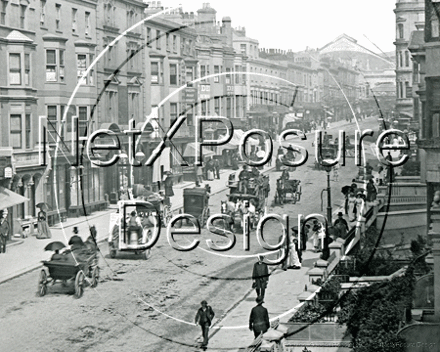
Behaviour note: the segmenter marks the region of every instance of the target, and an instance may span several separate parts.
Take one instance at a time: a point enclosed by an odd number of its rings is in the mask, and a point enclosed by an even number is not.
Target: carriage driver
[[[239,174],[239,192],[242,193],[247,193],[248,183],[252,175],[248,170],[248,166],[245,164],[243,165],[243,169]]]

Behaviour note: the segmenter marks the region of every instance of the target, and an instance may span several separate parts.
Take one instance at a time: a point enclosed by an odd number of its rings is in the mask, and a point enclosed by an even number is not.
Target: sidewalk
[[[263,305],[268,309],[270,321],[275,320],[279,317],[280,323],[286,323],[292,316],[295,310],[294,308],[300,304],[298,296],[305,291],[305,285],[309,286],[307,271],[311,268],[316,260],[318,260],[321,253],[315,253],[310,250],[303,252],[303,262],[301,270],[290,269],[286,271],[277,269],[271,274]],[[249,316],[252,308],[256,306],[255,300],[256,296],[255,290],[250,289],[241,300],[238,304],[235,305],[219,323],[212,327],[209,342],[209,350],[216,351],[223,351],[227,349],[233,351],[237,351],[250,345],[254,339],[253,332],[249,330]],[[308,248],[312,247],[311,242],[308,242]]]

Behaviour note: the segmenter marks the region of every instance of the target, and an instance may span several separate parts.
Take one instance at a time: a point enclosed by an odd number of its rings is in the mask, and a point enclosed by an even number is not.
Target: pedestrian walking
[[[215,177],[216,179],[220,179],[220,161],[217,159],[215,159],[214,162],[214,171]]]
[[[201,303],[201,307],[198,310],[195,319],[195,323],[196,325],[200,325],[202,331],[203,341],[201,345],[202,349],[206,350],[208,343],[209,336],[208,338],[208,336],[210,327],[215,314],[212,308],[208,305],[207,301],[203,300]]]
[[[268,265],[262,261],[264,261],[264,256],[259,254],[258,258],[258,262],[255,263],[253,269],[252,277],[253,281],[253,286],[256,290],[257,296],[261,296],[263,299],[265,295],[265,291],[269,280],[269,276]]]
[[[249,323],[249,329],[254,332],[254,337],[257,338],[261,334],[267,332],[270,327],[269,315],[267,309],[262,305],[264,301],[263,297],[259,296],[256,299],[257,306],[253,307],[250,314]]]
[[[0,253],[6,253],[6,243],[9,235],[10,229],[9,222],[7,221],[8,211],[9,210],[5,209],[0,211]]]
[[[289,247],[289,266],[293,269],[297,270],[301,268],[301,254],[298,247],[298,242],[297,238],[298,234],[298,229],[297,227],[293,227],[290,229],[294,232],[293,233],[290,240]]]
[[[47,239],[52,237],[50,229],[47,223],[46,212],[42,209],[40,207],[40,210],[37,215],[38,218],[37,227],[38,230],[37,239]]]
[[[348,211],[349,221],[351,222],[355,220],[355,207],[356,199],[354,195],[354,192],[351,191],[349,194],[348,201]]]

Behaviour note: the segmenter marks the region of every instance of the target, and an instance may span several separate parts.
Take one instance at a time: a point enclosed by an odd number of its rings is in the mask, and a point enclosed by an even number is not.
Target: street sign
[[[234,94],[234,86],[230,85],[225,85],[224,88],[224,94],[228,96],[233,96]]]
[[[7,167],[5,168],[4,169],[4,177],[7,178],[12,178],[13,172],[12,167]]]
[[[199,96],[200,100],[209,100],[211,96],[210,91],[210,85],[208,84],[200,84],[199,87]]]

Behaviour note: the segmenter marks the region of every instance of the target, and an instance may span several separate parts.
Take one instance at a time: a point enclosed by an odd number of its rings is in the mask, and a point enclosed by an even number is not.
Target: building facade
[[[408,47],[410,43],[410,39],[411,33],[417,29],[417,26],[423,25],[425,18],[425,13],[424,9],[425,5],[423,0],[413,1],[415,0],[398,0],[394,11],[396,15],[396,41],[394,42],[396,49],[396,116],[399,121],[408,125],[414,122],[414,100],[417,96],[413,89],[413,65]]]

